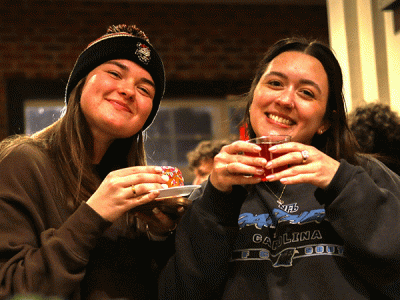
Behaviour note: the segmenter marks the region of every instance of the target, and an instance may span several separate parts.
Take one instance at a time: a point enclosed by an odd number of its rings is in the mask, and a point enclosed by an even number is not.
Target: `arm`
[[[54,168],[42,152],[33,147],[20,146],[0,162],[0,299],[17,292],[36,292],[46,295],[58,294],[67,297],[79,289],[80,282],[84,276],[90,250],[94,247],[96,240],[111,223],[104,220],[87,205],[83,203],[71,216],[67,211],[66,201],[56,181],[56,174]]]
[[[176,253],[169,261],[160,278],[159,292],[160,299],[215,299],[219,294],[226,279],[228,264],[231,257],[231,249],[238,232],[238,218],[241,205],[245,198],[247,191],[243,188],[235,185],[231,193],[223,193],[217,189],[208,181],[203,190],[195,192],[193,204],[183,217],[177,229],[176,238]]]
[[[319,189],[316,193],[317,200],[326,206],[326,215],[333,227],[345,242],[347,256],[358,272],[373,285],[382,291],[390,294],[390,290],[394,288],[399,290],[400,276],[400,178],[376,160],[365,160],[364,167],[356,167],[349,164],[345,161],[341,161],[340,167],[329,186],[325,190]]]

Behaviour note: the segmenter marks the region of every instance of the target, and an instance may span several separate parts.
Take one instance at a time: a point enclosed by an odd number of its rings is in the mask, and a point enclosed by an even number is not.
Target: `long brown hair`
[[[142,165],[146,164],[145,152],[142,131],[129,138],[115,140],[109,148],[98,166],[93,166],[92,162],[93,154],[93,137],[89,127],[81,109],[80,102],[80,97],[86,78],[83,78],[71,92],[65,114],[56,122],[30,137],[21,135],[11,137],[3,141],[0,147],[0,159],[6,155],[10,151],[18,144],[27,143],[38,146],[50,156],[58,170],[65,187],[67,203],[71,208],[77,208],[82,202],[87,200],[95,191],[105,175],[114,170],[130,166]]]
[[[329,121],[331,126],[322,135],[316,134],[314,137],[311,144],[323,152],[335,159],[345,159],[351,163],[358,164],[356,157],[357,144],[349,128],[347,120],[345,103],[343,93],[343,81],[341,68],[332,50],[326,45],[320,42],[314,40],[310,41],[304,38],[298,37],[293,37],[277,41],[268,51],[260,62],[251,86],[250,90],[245,96],[247,103],[245,114],[242,124],[247,128],[247,133],[250,138],[255,138],[255,133],[250,122],[249,110],[252,103],[255,89],[259,81],[270,63],[275,57],[284,52],[291,51],[297,51],[314,57],[320,61],[324,68],[328,78],[329,89],[328,102],[324,118]]]

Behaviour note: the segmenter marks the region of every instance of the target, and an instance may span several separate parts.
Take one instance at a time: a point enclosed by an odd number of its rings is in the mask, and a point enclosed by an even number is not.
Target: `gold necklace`
[[[277,198],[277,202],[279,206],[284,204],[284,201],[282,200],[281,199],[285,190],[286,186],[285,184],[284,186],[281,193],[279,197],[277,196],[276,195],[268,185],[264,182],[266,187],[268,188],[273,195]]]

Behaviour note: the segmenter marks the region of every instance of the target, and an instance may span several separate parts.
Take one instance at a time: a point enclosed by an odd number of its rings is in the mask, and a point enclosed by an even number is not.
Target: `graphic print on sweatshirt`
[[[304,211],[298,214],[292,214],[280,209],[272,209],[272,214],[265,214],[255,215],[251,213],[242,213],[239,217],[238,223],[240,228],[240,233],[232,255],[232,261],[247,261],[251,260],[270,261],[273,267],[290,267],[295,259],[324,255],[343,256],[343,246],[340,239],[329,224],[325,219],[325,209],[317,209],[309,211]]]

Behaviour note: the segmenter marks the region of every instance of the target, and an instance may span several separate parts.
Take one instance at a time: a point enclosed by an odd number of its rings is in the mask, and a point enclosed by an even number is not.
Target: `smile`
[[[121,110],[131,112],[130,108],[129,107],[129,106],[122,102],[114,100],[109,100],[109,101],[113,106],[119,110]]]
[[[276,122],[279,123],[286,125],[292,125],[295,123],[293,122],[292,121],[279,116],[277,116],[269,113],[268,112],[267,117]]]

